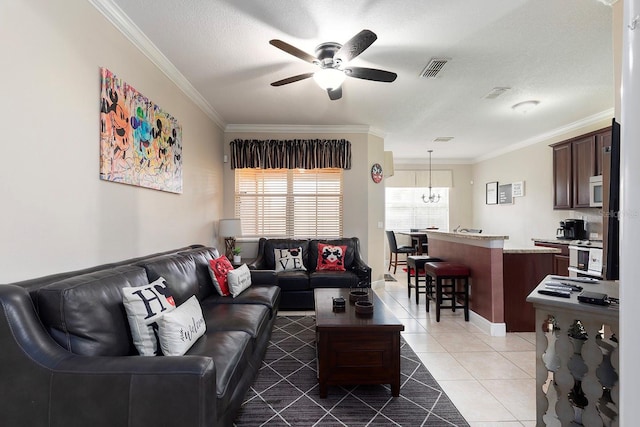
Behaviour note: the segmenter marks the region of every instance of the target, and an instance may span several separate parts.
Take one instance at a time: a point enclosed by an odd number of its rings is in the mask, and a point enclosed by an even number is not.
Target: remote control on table
[[[545,295],[559,297],[566,298],[570,298],[571,294],[571,292],[569,291],[555,290],[544,289],[540,289],[542,290],[538,290],[538,293]]]
[[[549,280],[545,282],[545,286],[551,288],[549,287],[563,288],[563,290],[580,291],[584,290],[582,286],[581,286],[570,283]]]
[[[562,280],[578,282],[585,283],[599,283],[599,280],[594,278],[586,277],[577,277],[555,276],[550,276],[551,279],[556,280]]]

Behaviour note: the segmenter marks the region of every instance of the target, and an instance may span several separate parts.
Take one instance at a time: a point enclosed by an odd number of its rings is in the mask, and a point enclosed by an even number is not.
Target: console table
[[[569,299],[539,294],[538,289],[544,289],[548,276],[527,296],[527,301],[533,303],[536,315],[536,401],[538,426],[571,425],[575,422],[588,426],[609,426],[618,424],[619,380],[619,359],[617,338],[619,330],[619,312],[618,305],[601,306],[579,302],[577,298],[578,292],[573,292]],[[604,293],[611,297],[618,297],[618,282],[601,281],[594,284],[579,284],[587,291]],[[580,339],[576,339],[576,320],[580,321],[584,329]]]

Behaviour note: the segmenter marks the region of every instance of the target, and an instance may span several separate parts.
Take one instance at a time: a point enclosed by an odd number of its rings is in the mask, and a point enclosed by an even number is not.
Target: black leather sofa
[[[278,278],[278,285],[281,289],[281,299],[280,310],[310,310],[314,309],[313,289],[318,288],[334,288],[371,287],[371,269],[364,261],[361,256],[359,240],[357,237],[346,238],[326,240],[310,239],[273,239],[261,238],[259,241],[257,257],[253,263],[249,264],[249,268],[253,270],[275,270],[275,249],[289,249],[302,248],[303,261],[306,271],[281,271],[276,273]],[[319,242],[337,246],[346,246],[346,252],[344,258],[344,266],[346,271],[336,271],[316,270]]]
[[[221,297],[215,293],[208,270],[208,261],[218,256],[217,249],[196,245],[164,253],[0,286],[0,426],[140,426],[230,426],[261,365],[279,308],[280,292],[274,271],[252,271],[252,286],[235,298]],[[120,290],[124,287],[145,285],[163,276],[178,305],[195,294],[200,302],[206,324],[206,332],[184,356],[140,357],[133,345]]]

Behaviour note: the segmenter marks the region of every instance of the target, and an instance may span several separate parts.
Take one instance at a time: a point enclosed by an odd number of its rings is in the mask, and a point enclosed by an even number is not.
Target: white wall
[[[2,55],[0,116],[2,132],[2,167],[0,171],[0,284],[155,252],[194,243],[213,244],[213,223],[221,214],[222,192],[222,131],[87,1],[5,0],[0,5],[0,43]],[[183,194],[179,195],[99,180],[99,107],[100,102],[99,69],[105,66],[179,120],[183,130]]]
[[[352,199],[349,203],[353,216],[351,220],[354,224],[362,222],[362,210],[367,209],[367,247],[366,251],[369,264],[372,268],[372,284],[384,285],[385,261],[385,248],[386,236],[384,232],[385,210],[385,193],[384,180],[378,184],[372,181],[370,173],[372,165],[376,163],[382,165],[384,175],[384,139],[368,134],[367,146],[367,162],[359,162],[358,182],[366,181],[367,197],[365,201],[361,195],[356,196],[361,200],[358,202],[355,198],[357,193],[362,193],[363,185],[352,186]],[[361,205],[357,203],[366,203]]]
[[[484,233],[510,236],[505,246],[523,248],[533,246],[532,238],[555,238],[555,232],[559,225],[559,221],[568,218],[584,218],[587,222],[589,231],[602,232],[602,213],[597,209],[571,210],[553,210],[553,171],[552,148],[548,145],[609,126],[612,119],[605,119],[562,134],[541,142],[495,157],[473,164],[473,218],[474,226],[482,228]],[[525,197],[514,198],[514,203],[509,205],[486,205],[485,191],[487,182],[495,181],[505,184],[521,181],[525,181]]]

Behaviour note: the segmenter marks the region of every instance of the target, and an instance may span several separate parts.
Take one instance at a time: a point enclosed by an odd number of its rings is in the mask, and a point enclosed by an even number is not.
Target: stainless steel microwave
[[[603,179],[602,174],[598,176],[594,176],[590,177],[589,192],[590,196],[590,207],[603,207]]]

